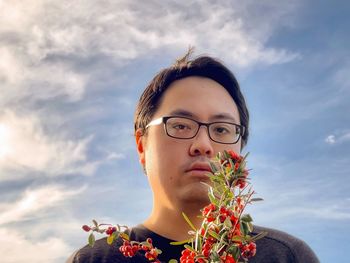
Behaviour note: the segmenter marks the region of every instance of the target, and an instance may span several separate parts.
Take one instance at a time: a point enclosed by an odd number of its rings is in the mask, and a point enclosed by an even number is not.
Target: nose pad
[[[202,133],[204,132],[210,142],[211,140],[209,134],[209,128],[207,126],[201,125],[196,136],[195,137],[195,138],[201,136],[200,134],[202,129]]]

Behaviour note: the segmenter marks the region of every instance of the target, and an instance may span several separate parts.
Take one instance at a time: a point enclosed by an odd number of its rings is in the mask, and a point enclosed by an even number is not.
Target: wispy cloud
[[[327,221],[327,220],[338,221],[346,221],[350,219],[349,201],[336,198],[328,198],[331,200],[323,200],[306,188],[286,191],[286,189],[295,188],[290,185],[285,185],[282,189],[285,191],[283,192],[277,190],[273,191],[271,195],[265,193],[265,199],[264,203],[256,204],[249,209],[253,210],[252,214],[255,215],[257,221],[261,224],[269,225],[280,224],[284,222],[288,224],[296,223],[306,219],[308,221],[322,220]],[[280,198],[276,198],[277,195]]]
[[[39,119],[33,114],[30,116],[19,116],[9,110],[0,115],[0,132],[2,136],[0,138],[0,167],[3,172],[0,180],[13,178],[23,170],[31,170],[37,172],[42,172],[48,175],[56,175],[73,173],[92,174],[96,167],[97,163],[87,161],[86,153],[88,144],[92,138],[90,137],[77,141],[64,140],[59,138],[51,137],[44,132]],[[4,173],[11,170],[17,171],[17,173]]]
[[[71,190],[64,189],[64,186],[54,185],[48,185],[35,189],[27,189],[25,193],[17,200],[12,203],[0,203],[0,207],[2,211],[0,215],[0,225],[16,222],[31,218],[37,218],[39,214],[49,209],[55,207],[59,203],[66,200],[70,197],[74,196],[84,191],[84,187],[80,187],[79,189]]]
[[[204,1],[199,4],[195,1],[190,1],[185,3],[164,5],[153,1],[144,4],[133,1],[120,1],[108,2],[85,1],[69,2],[60,1],[54,2],[36,1],[31,3],[18,1],[2,2],[2,10],[0,24],[0,32],[3,32],[2,42],[6,44],[4,48],[8,62],[12,62],[10,76],[22,69],[32,68],[33,72],[42,72],[43,68],[37,68],[38,63],[44,62],[55,64],[53,57],[72,55],[84,58],[99,55],[107,55],[117,60],[132,59],[159,47],[178,47],[185,48],[189,45],[196,45],[201,50],[211,51],[219,56],[229,58],[233,64],[240,66],[250,66],[256,63],[264,63],[271,64],[287,62],[297,58],[298,54],[282,49],[277,49],[265,46],[269,36],[277,25],[273,23],[262,23],[248,17],[244,17],[245,9],[253,6],[224,1],[219,4],[209,1]],[[277,20],[286,13],[293,11],[292,5],[282,5],[272,10],[273,4],[267,3],[262,6],[269,14],[269,21]],[[177,30],[168,30],[176,26]],[[253,26],[251,21],[256,21]]]
[[[327,221],[331,220],[344,221],[349,220],[350,216],[350,201],[348,193],[348,179],[343,177],[348,173],[347,163],[349,158],[345,157],[330,161],[329,156],[321,157],[317,159],[305,157],[306,158],[292,160],[274,156],[251,154],[249,161],[250,167],[253,168],[252,179],[254,188],[257,192],[257,196],[262,197],[264,201],[249,207],[257,223],[269,226],[287,224],[293,225],[304,220],[310,221],[321,220]],[[343,183],[340,187],[338,183],[339,177]]]
[[[85,74],[79,73],[68,63],[40,60],[34,63],[32,61],[32,55],[27,53],[23,54],[18,52],[14,47],[9,44],[2,44],[3,47],[0,46],[0,82],[2,85],[2,95],[0,98],[0,104],[6,105],[13,101],[17,101],[23,99],[34,101],[47,100],[61,97],[65,100],[74,102],[81,99],[84,93],[88,78]]]
[[[337,85],[337,90],[339,91],[340,95],[349,94],[350,92],[350,79],[349,75],[350,65],[348,64],[343,64],[341,68],[337,70],[333,77],[333,79]]]
[[[65,241],[56,237],[50,237],[44,238],[40,241],[33,241],[25,234],[19,232],[15,230],[11,230],[3,228],[0,228],[0,242],[2,245],[0,246],[1,260],[2,262],[11,263],[21,263],[28,262],[45,263],[49,262],[54,263],[62,262],[69,257],[68,256],[71,251],[69,247],[65,242]],[[68,255],[65,258],[64,255]]]

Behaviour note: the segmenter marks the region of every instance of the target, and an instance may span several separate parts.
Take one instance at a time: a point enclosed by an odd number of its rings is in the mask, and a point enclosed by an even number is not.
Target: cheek
[[[172,181],[174,180],[174,175],[177,170],[181,161],[186,153],[185,145],[184,145],[173,139],[163,134],[159,133],[149,134],[149,138],[146,149],[146,168],[148,173],[153,176],[162,177],[165,173],[167,176],[167,180]]]

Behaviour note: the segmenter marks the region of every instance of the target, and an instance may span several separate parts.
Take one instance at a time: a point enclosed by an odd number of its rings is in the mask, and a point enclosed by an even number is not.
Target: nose
[[[213,143],[209,137],[207,127],[203,126],[201,126],[197,134],[192,140],[191,145],[189,151],[190,151],[190,155],[193,156],[203,155],[208,157],[211,158],[214,156],[214,151],[212,143]]]

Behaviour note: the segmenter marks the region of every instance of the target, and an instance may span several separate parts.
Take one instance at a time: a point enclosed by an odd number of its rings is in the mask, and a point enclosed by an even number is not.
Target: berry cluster
[[[162,251],[153,246],[153,242],[151,238],[147,238],[145,242],[130,241],[129,235],[126,232],[128,231],[121,231],[122,227],[118,225],[116,226],[108,226],[106,229],[100,228],[106,224],[99,224],[93,219],[94,226],[90,226],[84,225],[82,227],[84,231],[88,232],[92,231],[93,232],[104,233],[108,235],[107,242],[110,246],[117,238],[121,238],[123,240],[123,244],[119,247],[119,251],[126,257],[131,257],[135,256],[139,252],[143,252],[145,257],[151,262],[156,263],[160,263],[158,256]],[[95,240],[93,233],[90,233],[89,240],[89,244],[93,247]],[[128,229],[126,226],[122,226],[127,230]]]
[[[242,245],[240,246],[241,252],[242,250],[241,254],[244,259],[249,259],[249,258],[254,256],[256,253],[256,244],[253,242],[248,243],[250,244]]]
[[[193,250],[192,252],[191,250],[186,248],[186,249],[183,250],[181,254],[182,256],[180,258],[180,262],[183,263],[195,263],[195,258],[196,254]]]
[[[245,167],[245,165],[244,158],[233,151],[230,150],[226,152],[225,151],[226,155],[222,156],[220,160],[221,163],[225,168],[226,175],[230,178],[228,179],[233,182],[233,187],[239,187],[240,189],[244,189],[247,185],[247,180],[249,173],[249,172]]]
[[[117,231],[116,227],[108,227],[108,228],[105,233],[109,236],[110,236],[115,232]]]
[[[154,247],[153,247],[151,238],[147,238],[146,242],[139,243],[134,241],[132,242],[127,241],[129,240],[124,240],[123,244],[119,249],[122,254],[126,257],[133,257],[138,251],[142,251],[145,253],[145,257],[150,261],[156,263],[160,263],[160,262],[157,258],[161,251]]]
[[[124,240],[123,245],[119,247],[120,252],[126,257],[132,257],[138,252],[139,248],[139,246],[134,244],[135,245],[131,245],[130,241]]]
[[[218,207],[212,203],[208,205],[201,211],[204,218],[202,227],[199,232],[203,242],[202,246],[200,251],[196,251],[186,248],[182,253],[180,260],[181,263],[188,263],[192,262],[205,263],[210,262],[210,254],[215,251],[215,252],[219,258],[220,262],[229,263],[236,263],[239,258],[247,259],[255,255],[256,251],[256,245],[253,241],[242,243],[242,240],[235,240],[242,235],[241,226],[237,213],[242,211],[243,207],[241,198],[239,198],[236,207],[235,205],[236,211],[223,206]],[[218,244],[224,239],[225,244],[230,244],[235,250],[236,258],[232,254],[228,253],[226,249],[228,245],[221,246],[221,249],[217,250]],[[222,238],[223,235],[227,235],[223,239]]]

